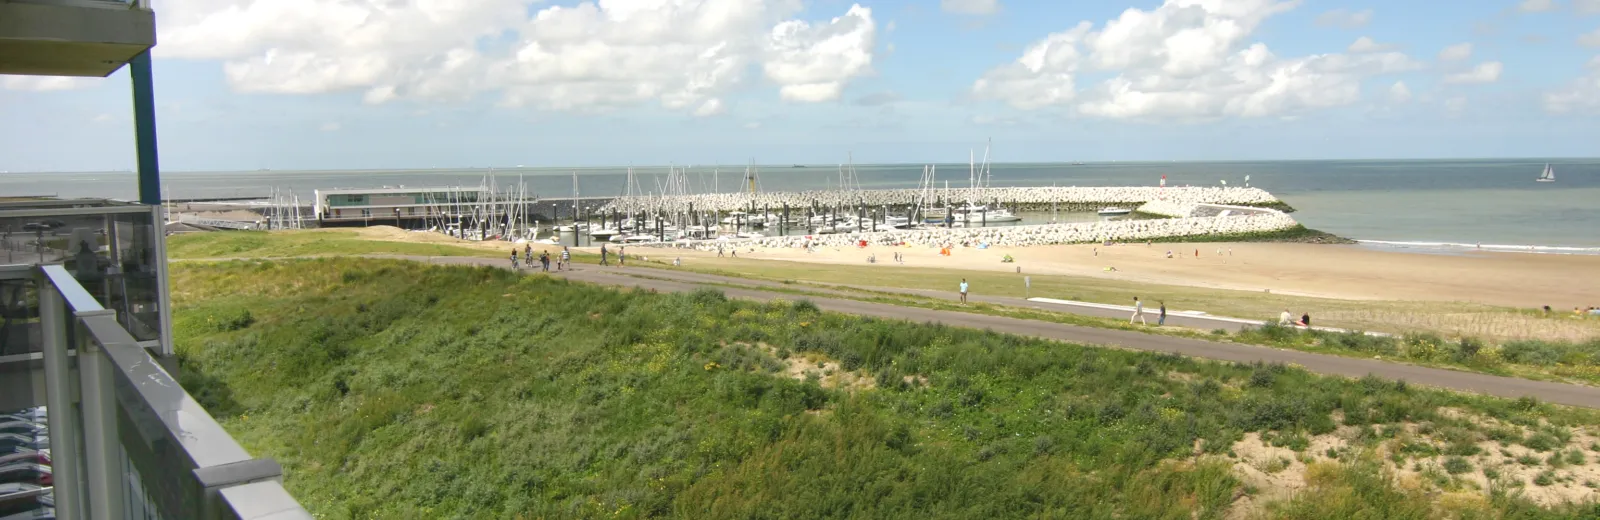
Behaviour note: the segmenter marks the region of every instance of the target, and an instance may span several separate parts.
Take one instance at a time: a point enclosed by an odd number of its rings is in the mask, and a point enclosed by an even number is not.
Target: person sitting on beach
[[[1543,310],[1544,315],[1548,316],[1549,315],[1550,315],[1552,308],[1548,305],[1544,305],[1542,310]]]
[[[1170,259],[1173,258],[1173,252],[1170,250],[1169,249],[1166,253],[1166,258]]]
[[[1309,328],[1311,319],[1308,313],[1303,313],[1301,318],[1300,325]]]
[[[1292,321],[1292,316],[1289,311],[1285,309],[1280,315],[1279,325],[1290,325]]]

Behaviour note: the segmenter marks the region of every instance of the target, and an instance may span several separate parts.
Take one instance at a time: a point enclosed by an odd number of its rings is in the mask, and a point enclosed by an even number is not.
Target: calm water
[[[1401,242],[1439,242],[1600,248],[1600,159],[1523,159],[1515,160],[1458,160],[1147,163],[1033,164],[997,164],[992,167],[994,186],[1109,186],[1156,185],[1163,174],[1170,185],[1240,185],[1250,175],[1250,185],[1266,189],[1300,210],[1294,217],[1308,226],[1356,239]],[[478,186],[490,172],[486,169],[436,170],[169,172],[162,177],[169,198],[264,197],[275,187],[296,192],[305,200],[318,188],[404,186]],[[125,172],[94,173],[0,173],[0,194],[135,198],[135,175]],[[501,186],[524,181],[530,190],[546,197],[572,196],[572,171],[578,172],[581,196],[614,196],[624,191],[625,168],[508,168],[492,172]],[[838,185],[836,165],[811,165],[798,169],[787,165],[761,167],[760,183],[763,190],[818,189]],[[862,188],[915,188],[922,174],[922,165],[860,165],[855,168]],[[688,176],[696,191],[735,191],[741,187],[743,166],[709,167],[691,166]],[[967,164],[940,164],[937,177],[955,187],[966,186],[970,173]],[[641,188],[653,192],[667,168],[635,168]],[[1547,161],[1556,168],[1557,183],[1533,182]]]

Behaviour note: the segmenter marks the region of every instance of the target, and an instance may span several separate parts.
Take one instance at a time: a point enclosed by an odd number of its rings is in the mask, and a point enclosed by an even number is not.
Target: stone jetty
[[[718,212],[760,210],[775,210],[786,205],[793,210],[815,207],[851,207],[910,206],[936,198],[958,206],[969,201],[980,204],[996,204],[1014,210],[1043,210],[1055,206],[1068,211],[1095,210],[1105,206],[1134,207],[1155,201],[1179,205],[1216,204],[1247,206],[1265,206],[1282,205],[1276,197],[1258,188],[1228,187],[999,187],[948,189],[820,190],[792,192],[727,193],[617,198],[599,209],[603,212]]]
[[[781,236],[745,239],[730,239],[683,241],[649,245],[710,250],[726,247],[796,248],[803,247],[858,247],[863,241],[870,245],[903,245],[937,247],[949,245],[1026,246],[1106,242],[1134,242],[1171,237],[1232,235],[1279,231],[1293,228],[1300,225],[1285,213],[1276,210],[1262,209],[1255,212],[1212,216],[1159,219],[1104,221],[1097,222],[980,228],[947,228],[804,236]]]

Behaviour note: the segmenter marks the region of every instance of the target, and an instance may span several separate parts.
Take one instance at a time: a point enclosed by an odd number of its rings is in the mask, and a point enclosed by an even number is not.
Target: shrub
[[[1468,461],[1460,457],[1449,457],[1444,463],[1444,469],[1452,475],[1466,473],[1472,471],[1473,467]]]
[[[1453,357],[1457,362],[1467,362],[1473,360],[1483,348],[1483,343],[1476,338],[1466,337],[1462,337],[1459,341]]]
[[[1408,358],[1426,361],[1431,361],[1437,359],[1441,353],[1444,340],[1434,333],[1409,333],[1402,338],[1405,345],[1405,354]]]
[[[1511,363],[1546,366],[1558,363],[1563,356],[1565,350],[1562,345],[1550,342],[1534,340],[1521,340],[1504,344],[1500,349],[1501,357]]]
[[[1548,486],[1555,483],[1555,474],[1551,470],[1546,470],[1539,473],[1533,480],[1533,484],[1540,486]]]

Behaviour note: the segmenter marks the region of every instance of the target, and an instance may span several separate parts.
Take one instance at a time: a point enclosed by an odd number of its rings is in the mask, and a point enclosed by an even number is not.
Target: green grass
[[[1341,425],[1373,429],[1415,421],[1471,429],[1439,410],[1449,406],[1525,428],[1557,429],[1600,422],[1597,412],[1412,388],[1392,381],[1319,377],[1291,367],[1204,362],[1177,356],[1092,348],[974,330],[822,313],[807,301],[758,304],[727,299],[714,290],[679,295],[614,290],[488,268],[445,267],[368,258],[178,264],[173,267],[175,331],[184,385],[253,453],[284,463],[288,489],[323,518],[1017,518],[1223,518],[1244,486],[1224,454],[1247,432],[1277,431],[1283,439],[1328,433]],[[1422,493],[1394,489],[1380,467],[1352,459],[1311,493],[1271,507],[1276,517],[1335,518],[1362,503],[1388,518],[1420,518],[1441,512]],[[840,389],[782,375],[785,358],[832,362],[877,388]],[[1484,515],[1550,519],[1578,515],[1578,508],[1540,509],[1514,495],[1486,499]]]
[[[288,232],[237,231],[181,234],[167,238],[168,257],[173,259],[234,258],[279,258],[283,257],[382,254],[431,256],[466,256],[496,258],[509,255],[509,246],[503,254],[488,250],[450,245],[375,240],[363,237],[353,230],[319,230]]]

